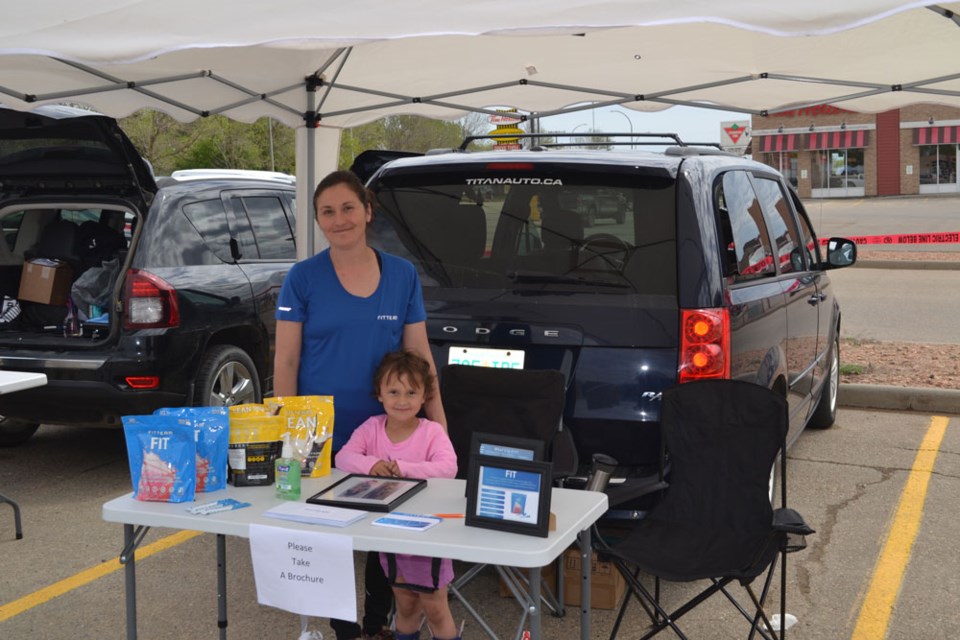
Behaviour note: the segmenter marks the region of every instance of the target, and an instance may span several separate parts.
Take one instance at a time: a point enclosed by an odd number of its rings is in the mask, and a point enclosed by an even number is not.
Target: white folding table
[[[351,536],[355,551],[376,551],[413,554],[531,569],[530,590],[525,616],[529,618],[531,639],[540,638],[540,568],[550,564],[578,539],[581,550],[581,638],[588,640],[590,619],[590,528],[608,508],[605,493],[555,488],[552,492],[551,512],[556,515],[556,529],[545,538],[464,526],[464,518],[448,519],[427,531],[413,532],[370,525],[374,513],[345,528],[322,527],[324,531]],[[226,610],[225,535],[249,538],[249,525],[254,524],[316,530],[317,526],[264,517],[263,512],[283,501],[275,497],[273,487],[228,487],[224,490],[198,496],[199,502],[227,498],[252,503],[250,507],[203,516],[187,512],[190,503],[141,502],[134,499],[131,493],[105,503],[102,512],[105,521],[123,523],[125,544],[119,560],[125,565],[127,624],[127,639],[137,638],[135,551],[149,528],[153,526],[213,533],[217,535],[219,635],[226,639]],[[400,511],[416,513],[463,513],[466,505],[464,480],[430,479],[426,488],[402,504]],[[302,500],[320,491],[342,477],[341,472],[335,471],[327,478],[303,479]]]
[[[44,385],[48,382],[45,374],[6,370],[0,370],[0,394],[10,393]],[[6,503],[11,505],[14,511],[15,529],[16,539],[22,539],[23,535],[19,505],[12,499],[0,493],[0,503]]]

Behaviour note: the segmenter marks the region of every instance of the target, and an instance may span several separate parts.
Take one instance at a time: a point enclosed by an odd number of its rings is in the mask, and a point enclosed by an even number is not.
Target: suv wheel
[[[22,420],[0,416],[0,447],[8,447],[17,446],[24,443],[32,437],[39,427],[38,423],[24,421]]]
[[[822,386],[819,400],[817,406],[808,423],[808,427],[819,429],[829,428],[835,423],[839,381],[839,330],[828,355],[828,365],[827,378]]]
[[[206,352],[200,365],[194,392],[194,406],[229,406],[248,403],[260,403],[262,399],[259,377],[255,364],[246,352],[237,347],[229,345],[218,345],[212,347]]]

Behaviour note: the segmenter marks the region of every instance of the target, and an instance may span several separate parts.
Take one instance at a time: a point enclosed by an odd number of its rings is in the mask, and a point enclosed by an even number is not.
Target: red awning
[[[960,126],[948,126],[944,127],[925,127],[914,130],[914,145],[922,145],[957,144],[960,140]]]
[[[809,150],[832,149],[861,148],[868,146],[869,142],[868,130],[854,130],[852,131],[836,131],[813,133],[808,135],[806,148]]]
[[[795,151],[799,148],[800,134],[778,134],[774,135],[755,136],[755,140],[759,139],[757,151],[761,153],[769,153]]]

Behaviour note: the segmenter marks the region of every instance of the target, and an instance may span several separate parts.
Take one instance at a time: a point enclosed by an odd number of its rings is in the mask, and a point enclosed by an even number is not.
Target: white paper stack
[[[287,502],[274,507],[264,512],[264,516],[280,519],[310,524],[316,524],[339,527],[347,526],[365,517],[368,512],[360,510],[321,505],[316,505],[299,502]]]

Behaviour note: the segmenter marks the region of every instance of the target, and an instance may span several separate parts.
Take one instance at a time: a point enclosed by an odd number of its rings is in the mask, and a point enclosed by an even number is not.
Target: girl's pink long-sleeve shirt
[[[402,477],[421,479],[434,478],[454,478],[457,471],[457,457],[449,438],[443,426],[438,423],[420,418],[418,427],[409,438],[399,443],[393,443],[386,434],[387,415],[378,415],[368,419],[357,428],[336,456],[336,468],[349,473],[367,474],[378,460],[397,461]]]

